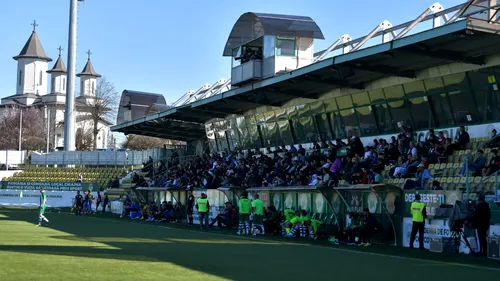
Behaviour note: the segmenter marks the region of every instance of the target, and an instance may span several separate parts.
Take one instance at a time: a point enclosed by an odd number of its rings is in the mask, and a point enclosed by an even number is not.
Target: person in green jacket
[[[282,232],[283,236],[284,236],[288,235],[291,231],[292,228],[298,221],[299,212],[291,209],[285,209],[283,212],[283,213],[285,220],[283,224],[282,225]]]
[[[250,234],[250,215],[252,208],[251,202],[248,198],[247,196],[248,196],[246,192],[244,192],[241,199],[240,199],[238,203],[239,207],[239,226],[238,230],[237,235],[246,235]]]

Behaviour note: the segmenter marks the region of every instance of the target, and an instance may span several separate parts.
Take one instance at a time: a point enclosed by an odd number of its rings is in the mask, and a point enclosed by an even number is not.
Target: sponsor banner
[[[448,224],[448,220],[434,219],[436,220],[431,220],[433,224],[429,224],[429,220],[426,220],[425,228],[424,233],[424,245],[426,249],[430,249],[430,242],[431,238],[443,237],[448,238],[452,237],[452,234],[449,228]],[[412,218],[403,218],[403,247],[409,247],[412,228]],[[470,251],[466,247],[464,241],[461,241],[459,251],[463,253],[467,253]],[[419,236],[417,232],[414,244],[415,249],[419,247],[418,242]],[[474,249],[474,242],[470,244]]]
[[[43,187],[46,191],[89,191],[100,190],[100,185],[92,183],[69,182],[63,183],[57,182],[14,182],[10,181],[8,182],[2,182],[1,189],[26,190],[38,190]]]
[[[462,196],[462,191],[405,191],[405,204],[404,217],[411,217],[411,205],[415,200],[415,195],[420,194],[421,198],[421,202],[425,203],[427,212],[427,217],[432,219],[436,213],[436,209],[440,207],[440,205],[445,204],[449,204],[454,205],[455,201],[461,200]]]
[[[39,207],[40,203],[40,192],[37,190],[10,190],[0,189],[0,206],[12,206],[35,207]],[[60,208],[65,207],[70,207],[73,205],[73,201],[75,194],[74,192],[56,191],[46,191],[47,199],[47,205],[49,208],[58,207]]]

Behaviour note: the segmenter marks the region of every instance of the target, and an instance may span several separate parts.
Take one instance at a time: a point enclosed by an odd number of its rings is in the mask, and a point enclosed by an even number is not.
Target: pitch
[[[223,232],[216,230],[201,231],[176,224],[138,223],[108,215],[100,215],[76,217],[66,213],[48,212],[51,222],[48,226],[36,227],[38,213],[34,210],[0,209],[0,259],[2,263],[0,270],[0,280],[200,280],[288,280],[406,280],[470,280],[476,278],[492,280],[500,275],[500,263],[496,261],[459,255],[444,255],[386,246],[376,246],[365,248],[327,245],[327,241],[305,242],[274,237],[254,238],[237,236],[232,232]]]

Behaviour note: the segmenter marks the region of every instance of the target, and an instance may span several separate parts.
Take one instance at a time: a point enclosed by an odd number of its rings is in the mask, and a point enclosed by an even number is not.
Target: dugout
[[[275,206],[278,211],[283,211],[284,209],[305,210],[314,218],[322,221],[322,225],[325,226],[326,232],[331,233],[337,232],[340,228],[339,222],[342,218],[339,214],[341,204],[339,200],[334,200],[334,197],[338,199],[338,195],[336,196],[332,189],[324,187],[314,186],[285,186],[281,187],[264,187],[252,188],[246,189],[253,198],[255,194],[259,194],[260,199],[264,202],[265,206]]]
[[[357,185],[337,187],[333,189],[335,193],[332,197],[333,201],[338,201],[343,206],[338,210],[340,225],[342,228],[346,227],[350,222],[348,215],[351,211],[361,213],[364,208],[368,208],[370,212],[375,216],[381,227],[381,231],[374,235],[382,240],[394,241],[394,245],[402,245],[402,227],[404,211],[404,191],[400,188],[396,186],[387,184],[367,184],[365,185]]]

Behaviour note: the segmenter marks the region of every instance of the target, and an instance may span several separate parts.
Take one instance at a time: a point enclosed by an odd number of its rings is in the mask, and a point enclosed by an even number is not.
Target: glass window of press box
[[[325,141],[354,136],[370,136],[397,133],[402,125],[416,130],[426,130],[432,128],[443,128],[496,122],[500,122],[500,92],[498,86],[500,75],[500,65],[482,69],[411,82],[375,90],[363,91],[353,94],[291,107],[278,109],[267,113],[245,116],[229,123],[238,125],[224,134],[210,132],[210,139],[219,151],[228,147],[249,148],[288,145],[294,143],[307,143],[314,140]],[[281,45],[277,39],[276,49]]]

